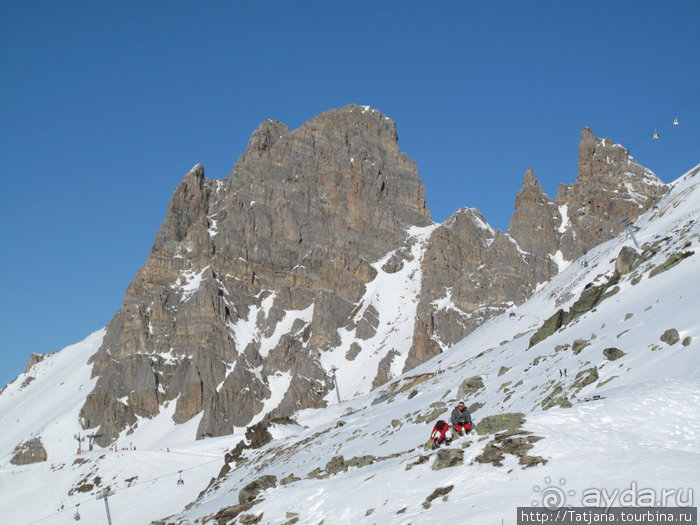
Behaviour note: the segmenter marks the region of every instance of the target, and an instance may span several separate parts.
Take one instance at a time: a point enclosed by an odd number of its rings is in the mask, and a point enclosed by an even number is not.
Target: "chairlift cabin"
[[[179,475],[179,479],[177,481],[177,485],[184,485],[184,481],[181,476],[182,470],[180,470],[178,471]]]
[[[679,125],[679,123],[678,116],[675,116],[673,121],[673,125]]]
[[[652,138],[656,140],[657,139],[659,139],[659,135],[656,129],[655,128],[653,135],[653,137]]]

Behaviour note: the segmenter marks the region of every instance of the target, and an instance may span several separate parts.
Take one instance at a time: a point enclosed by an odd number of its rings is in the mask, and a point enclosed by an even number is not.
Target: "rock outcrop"
[[[624,219],[633,220],[656,203],[668,190],[667,186],[650,171],[637,163],[625,148],[607,139],[597,139],[589,128],[584,128],[581,134],[581,141],[579,146],[578,179],[570,186],[560,186],[555,203],[563,213],[565,207],[568,223],[561,236],[560,247],[565,259],[573,260],[595,245],[613,238],[625,229]]]
[[[504,312],[513,305],[522,303],[531,295],[537,283],[547,281],[551,275],[550,262],[520,249],[514,239],[489,226],[477,209],[462,208],[435,230],[429,239],[422,262],[422,283],[412,346],[404,367],[406,371],[447,349],[489,319]]]
[[[562,223],[559,210],[544,192],[532,168],[528,167],[524,175],[523,186],[516,196],[515,210],[510,220],[508,232],[518,243],[519,247],[525,251],[549,262],[549,278],[557,274],[557,266],[547,257],[557,252],[559,248],[558,230]]]
[[[29,358],[28,363],[25,370],[25,373],[28,373],[33,366],[38,363],[42,361],[46,358],[48,354],[42,354],[32,353]]]
[[[554,256],[558,251],[561,259],[571,261],[586,253],[591,248],[620,234],[625,228],[625,220],[633,222],[639,215],[653,206],[668,191],[668,187],[649,170],[638,164],[625,148],[607,138],[603,139],[595,137],[591,129],[584,126],[578,151],[578,177],[572,185],[561,184],[554,203],[544,194],[531,169],[526,172],[523,187],[516,199],[516,209],[511,219],[508,232],[515,238],[522,249],[540,257]]]
[[[48,458],[47,453],[39,437],[35,437],[22,442],[16,446],[13,452],[13,456],[10,460],[10,463],[17,465],[23,465],[46,461]]]
[[[80,413],[85,429],[100,426],[101,446],[113,441],[121,431],[135,424],[138,416],[153,417],[163,403],[177,400],[174,420],[182,423],[203,410],[198,435],[222,435],[247,424],[271,395],[270,379],[289,383],[278,409],[281,413],[324,404],[323,397],[333,385],[319,360],[320,352],[340,345],[339,329],[360,314],[355,330],[359,342],[371,336],[379,320],[370,307],[354,312],[378,270],[372,264],[389,252],[409,249],[407,229],[432,225],[415,163],[398,149],[396,125],[378,111],[356,105],[323,113],[293,132],[279,122],[266,121],[253,133],[247,148],[226,180],[206,180],[202,166],[194,166],[176,189],[147,261],[129,286],[121,309],[110,323],[101,348],[94,358],[93,375],[100,377]]]
[[[136,427],[140,418],[152,418],[167,404],[174,403],[173,421],[180,424],[201,413],[197,437],[224,435],[249,425],[254,416],[285,417],[300,409],[321,406],[335,397],[331,366],[340,363],[337,373],[346,397],[375,388],[452,346],[488,319],[524,301],[559,269],[552,256],[559,251],[568,259],[619,231],[622,216],[635,217],[665,191],[665,185],[631,159],[624,148],[596,138],[584,128],[579,158],[580,176],[574,184],[562,188],[555,204],[544,193],[531,168],[526,173],[507,235],[490,227],[476,209],[462,208],[440,226],[433,223],[425,203],[425,192],[414,162],[399,150],[395,123],[372,108],[353,105],[325,112],[293,131],[272,119],[260,124],[226,180],[208,180],[201,165],[196,165],[176,188],[147,260],[128,287],[123,304],[110,323],[100,348],[91,360],[97,381],[80,412],[82,428],[99,429],[98,445],[105,446]],[[351,370],[359,364],[370,371],[360,379]]]

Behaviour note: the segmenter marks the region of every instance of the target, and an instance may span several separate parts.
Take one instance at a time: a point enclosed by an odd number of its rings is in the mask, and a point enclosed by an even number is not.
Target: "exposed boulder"
[[[475,458],[475,462],[482,463],[490,463],[496,466],[502,466],[502,460],[506,458],[502,450],[492,442],[490,442],[485,445],[483,452]]]
[[[10,463],[17,465],[23,465],[46,461],[48,457],[45,449],[39,437],[35,437],[18,444],[15,448]]]
[[[263,512],[258,515],[250,514],[244,514],[240,515],[238,519],[241,525],[252,525],[261,521],[263,516]]]
[[[620,251],[615,264],[615,269],[618,273],[622,274],[626,274],[631,270],[638,259],[639,255],[634,248],[628,246],[624,246]]]
[[[482,377],[477,375],[464,380],[461,384],[458,390],[458,397],[461,399],[467,398],[475,394],[479,390],[484,388],[484,383]]]
[[[243,487],[239,493],[239,503],[244,504],[249,503],[256,499],[259,493],[269,488],[275,487],[277,483],[277,478],[273,475],[264,475]]]
[[[599,379],[599,375],[596,366],[583,370],[577,373],[575,380],[572,387],[577,391],[588,385],[593,383]]]
[[[255,500],[244,503],[222,508],[213,516],[206,516],[203,521],[208,522],[210,518],[216,520],[216,525],[224,525],[228,524],[242,512],[246,511],[253,507],[253,506],[260,501]]]
[[[349,459],[346,463],[349,468],[361,468],[372,464],[376,462],[378,459],[371,455],[360,456],[354,457]]]
[[[438,470],[458,465],[463,462],[464,452],[462,449],[445,448],[447,449],[439,449],[435,456],[435,460],[431,466],[432,470]]]
[[[280,482],[281,485],[286,485],[300,480],[301,478],[298,477],[292,474],[289,474],[289,475],[281,479]]]
[[[345,461],[342,455],[333,457],[325,466],[325,471],[330,475],[336,474],[340,472],[344,472],[348,470],[348,466]]]
[[[448,485],[450,486],[436,488],[430,495],[426,497],[426,499],[422,505],[426,509],[430,507],[433,500],[439,497],[445,498],[453,489],[455,485]]]
[[[571,408],[572,405],[565,393],[561,384],[556,384],[551,389],[547,395],[543,399],[540,404],[544,411],[557,406],[564,408]]]
[[[503,431],[510,431],[519,429],[525,421],[524,413],[503,413],[484,417],[479,420],[476,430],[479,435],[492,434]]]
[[[671,346],[679,341],[680,337],[679,332],[674,328],[672,328],[667,330],[661,335],[660,340],[665,343]]]
[[[649,273],[650,278],[660,274],[672,268],[678,264],[683,260],[688,257],[689,257],[695,253],[692,251],[688,251],[684,252],[677,252],[672,254],[668,256],[665,262],[653,268]]]
[[[572,344],[572,351],[574,355],[576,355],[580,353],[584,348],[590,345],[590,343],[588,340],[580,339],[576,339]]]
[[[496,466],[502,466],[502,462],[505,458],[505,454],[511,454],[519,458],[519,464],[525,468],[541,464],[546,464],[547,460],[538,456],[529,456],[528,453],[533,447],[533,443],[543,438],[529,434],[531,433],[515,430],[511,430],[496,435],[493,439],[486,444],[482,453],[475,458],[475,461],[479,463],[490,463]]]
[[[564,325],[567,319],[567,314],[564,310],[560,309],[558,311],[545,321],[539,329],[531,337],[529,343],[529,348],[537,344],[553,334]]]
[[[613,361],[618,359],[626,355],[625,352],[624,352],[617,348],[611,347],[612,348],[607,348],[603,350],[603,354],[608,360]]]
[[[620,274],[616,272],[604,282],[598,285],[591,283],[587,284],[578,299],[572,304],[571,308],[567,311],[560,309],[543,323],[541,327],[532,336],[529,343],[529,347],[531,347],[552,335],[552,334],[578,317],[590,311],[604,300],[618,292],[619,288],[617,284],[620,278]],[[579,347],[579,351],[584,347]]]

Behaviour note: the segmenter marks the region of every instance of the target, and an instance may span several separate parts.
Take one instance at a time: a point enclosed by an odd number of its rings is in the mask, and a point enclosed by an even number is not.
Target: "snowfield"
[[[79,425],[79,409],[94,385],[87,360],[99,347],[104,331],[48,357],[17,378],[0,395],[0,515],[4,524],[72,524],[77,510],[85,523],[106,523],[105,505],[95,497],[107,486],[115,493],[109,497],[112,524],[218,523],[213,517],[222,509],[240,504],[241,488],[265,476],[275,476],[274,486],[260,491],[252,505],[220,523],[240,523],[243,516],[271,524],[413,523],[453,522],[456,515],[469,524],[515,524],[517,506],[542,506],[544,494],[557,493],[567,505],[579,506],[596,500],[619,507],[622,492],[655,495],[654,505],[697,506],[700,487],[700,165],[673,183],[671,193],[635,223],[638,243],[652,250],[637,268],[621,277],[604,300],[532,347],[529,339],[558,309],[569,310],[590,284],[603,285],[612,275],[620,248],[634,244],[623,235],[587,252],[587,265],[575,260],[524,304],[490,321],[445,353],[370,393],[351,398],[343,382],[370,372],[377,358],[369,359],[368,369],[339,370],[340,405],[332,391],[326,409],[309,409],[290,415],[297,424],[272,424],[273,441],[260,448],[245,450],[238,462],[230,461],[230,471],[219,477],[225,456],[244,436],[240,428],[231,436],[192,442],[200,415],[179,426],[171,420],[174,401],[153,420],[141,420],[134,434],[120,436],[116,449],[98,449],[76,455],[75,433],[89,434]],[[449,419],[450,410],[464,397],[480,432],[454,441],[449,449],[463,458],[454,466],[433,470],[437,454],[423,449],[436,419]],[[504,451],[500,461],[485,461],[486,452],[504,443],[487,426],[490,415],[521,413],[523,422],[510,437],[532,446],[525,452],[533,466],[522,465],[520,456]],[[39,435],[49,456],[47,461],[19,467],[10,463],[16,444]],[[412,315],[412,305],[396,305],[393,319]],[[659,340],[666,330],[677,329],[679,340],[671,344]],[[367,306],[382,290],[371,284],[365,297]],[[321,358],[340,367],[346,365],[330,354]],[[281,391],[290,378],[282,375],[274,379]]]

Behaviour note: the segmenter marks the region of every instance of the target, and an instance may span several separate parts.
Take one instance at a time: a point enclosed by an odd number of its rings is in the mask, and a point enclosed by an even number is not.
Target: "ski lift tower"
[[[94,440],[99,437],[101,437],[105,434],[96,434],[92,433],[94,434],[89,434],[85,437],[87,437],[89,441],[89,451],[93,451]]]
[[[634,243],[637,248],[637,249],[641,249],[634,235],[632,223],[628,215],[626,215],[622,221],[619,223],[624,225],[626,229],[627,234],[630,236]]]
[[[111,519],[108,502],[108,497],[113,495],[116,493],[108,488],[104,488],[101,492],[95,499],[104,499],[107,517],[108,521],[108,525],[112,525]]]
[[[338,385],[336,373],[337,369],[334,364],[331,368],[331,373],[332,371],[336,391],[338,403],[341,404],[341,400]]]
[[[85,437],[80,435],[80,433],[74,435],[74,440],[75,438],[78,442],[78,453],[79,455],[82,451],[82,442],[85,438]]]

